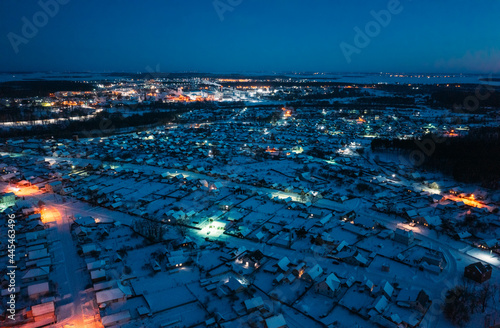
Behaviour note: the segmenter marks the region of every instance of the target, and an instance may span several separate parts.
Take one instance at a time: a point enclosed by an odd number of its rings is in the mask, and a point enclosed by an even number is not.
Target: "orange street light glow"
[[[448,195],[447,198],[456,202],[462,202],[466,205],[473,207],[480,208],[486,207],[483,203],[475,199],[474,195],[471,195],[471,196],[467,198],[463,198],[456,196],[452,195]]]
[[[41,210],[41,219],[43,223],[55,222],[62,218],[62,217],[59,211],[54,207],[50,206],[51,207],[46,207]]]
[[[21,197],[28,196],[38,193],[39,190],[37,186],[30,186],[12,187],[12,186],[6,188],[7,192],[13,192],[17,197]]]

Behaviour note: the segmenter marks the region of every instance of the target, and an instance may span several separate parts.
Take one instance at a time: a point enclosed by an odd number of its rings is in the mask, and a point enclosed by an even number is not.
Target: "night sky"
[[[251,71],[396,72],[500,73],[500,29],[498,24],[500,1],[486,0],[467,1],[457,0],[401,0],[399,4],[392,0],[341,1],[331,0],[165,0],[137,1],[115,0],[42,0],[41,3],[53,4],[46,9],[51,15],[46,14],[38,1],[1,0],[0,5],[0,71],[147,71],[148,66],[164,72],[192,71],[209,72]],[[376,23],[371,11],[387,10],[388,6],[393,10],[388,24]],[[368,38],[355,43],[356,27],[364,31],[367,24],[371,27]],[[341,43],[351,52],[346,56],[342,50]],[[38,32],[28,28],[34,22]],[[52,6],[55,1],[60,1],[59,8]]]

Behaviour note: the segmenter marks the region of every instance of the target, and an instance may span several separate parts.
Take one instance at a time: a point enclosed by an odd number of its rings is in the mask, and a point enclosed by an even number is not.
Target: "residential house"
[[[34,284],[28,286],[28,295],[30,299],[35,300],[39,299],[44,296],[48,294],[50,290],[49,282],[43,282],[41,283]]]
[[[243,301],[246,309],[248,313],[264,308],[264,303],[261,297],[257,297]]]
[[[168,262],[166,266],[168,270],[169,269],[180,267],[190,264],[192,260],[189,255],[185,254],[183,250],[178,250],[176,251],[172,251],[167,254],[167,258]]]
[[[394,237],[394,241],[400,243],[407,245],[408,245],[412,244],[414,240],[414,236],[413,231],[405,229],[398,228],[395,230]]]
[[[279,314],[279,315],[268,318],[265,320],[266,328],[286,328],[288,327],[286,322],[282,314]]]
[[[230,277],[228,281],[221,285],[218,290],[217,293],[219,296],[235,294],[243,291],[246,287],[245,285],[244,285],[234,277]]]
[[[114,289],[109,289],[100,291],[95,294],[96,296],[96,300],[98,305],[105,303],[107,304],[126,300],[126,296],[128,296],[119,288],[112,288]]]
[[[335,293],[339,290],[341,284],[339,278],[333,273],[331,273],[325,280],[317,284],[316,284],[315,288],[317,293],[324,295],[331,298],[334,297]]]
[[[290,261],[285,255],[277,264],[278,268],[282,271],[284,272],[288,271],[288,267],[290,263]]]
[[[306,281],[313,282],[323,273],[323,270],[319,264],[317,264],[303,274],[302,278],[306,280]]]
[[[396,303],[398,306],[416,309],[421,312],[425,312],[430,302],[429,296],[423,289],[417,290],[419,289],[406,289],[400,291],[396,299]]]
[[[16,201],[16,197],[14,193],[4,193],[0,198],[0,206],[6,207],[13,206],[15,205]]]
[[[49,324],[53,323],[56,321],[55,310],[55,306],[53,301],[49,302],[48,302],[32,306],[31,310],[31,314],[34,319],[35,322],[43,322]]]
[[[126,323],[130,321],[131,318],[129,310],[125,310],[120,312],[105,316],[104,315],[101,319],[102,325],[105,327],[118,326]]]
[[[479,283],[483,283],[491,278],[492,271],[492,267],[488,264],[484,264],[480,262],[476,262],[465,267],[464,274],[465,277],[475,281]]]
[[[63,187],[62,182],[60,181],[54,181],[45,185],[46,192],[57,193],[61,191],[62,191]]]

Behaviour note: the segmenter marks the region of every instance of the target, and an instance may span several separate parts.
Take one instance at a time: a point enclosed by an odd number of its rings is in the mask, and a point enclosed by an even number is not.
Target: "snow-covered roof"
[[[31,307],[33,317],[36,317],[44,315],[55,312],[55,307],[54,302],[48,302],[32,306],[32,309]]]
[[[314,280],[318,277],[323,273],[323,270],[319,264],[316,264],[316,265],[306,272],[309,277],[313,280]]]
[[[326,279],[325,281],[329,288],[334,291],[337,290],[340,285],[340,281],[338,277],[333,273],[331,273]]]
[[[245,306],[247,310],[249,310],[260,307],[264,305],[263,301],[261,297],[254,297],[256,298],[249,299],[244,301]]]
[[[290,264],[290,260],[285,256],[277,263],[278,266],[281,270],[286,271],[288,270],[288,265]]]
[[[284,327],[286,326],[286,322],[282,314],[279,314],[279,315],[271,317],[265,320],[267,328],[279,328]]]
[[[382,313],[387,306],[388,306],[389,302],[387,298],[385,296],[381,295],[375,300],[373,304],[373,308],[379,313]]]
[[[96,300],[98,304],[100,304],[124,298],[125,294],[122,292],[120,288],[112,288],[114,289],[104,290],[96,293]]]

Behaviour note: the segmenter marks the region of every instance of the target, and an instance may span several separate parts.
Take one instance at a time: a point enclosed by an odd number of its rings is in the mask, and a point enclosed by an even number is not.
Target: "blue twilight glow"
[[[467,72],[500,73],[500,31],[498,27],[499,1],[485,0],[472,1],[390,0],[341,1],[327,0],[302,1],[296,0],[154,0],[147,1],[103,0],[52,0],[30,1],[4,0],[0,2],[0,71],[146,71],[146,67],[158,67],[162,71],[344,71]]]

